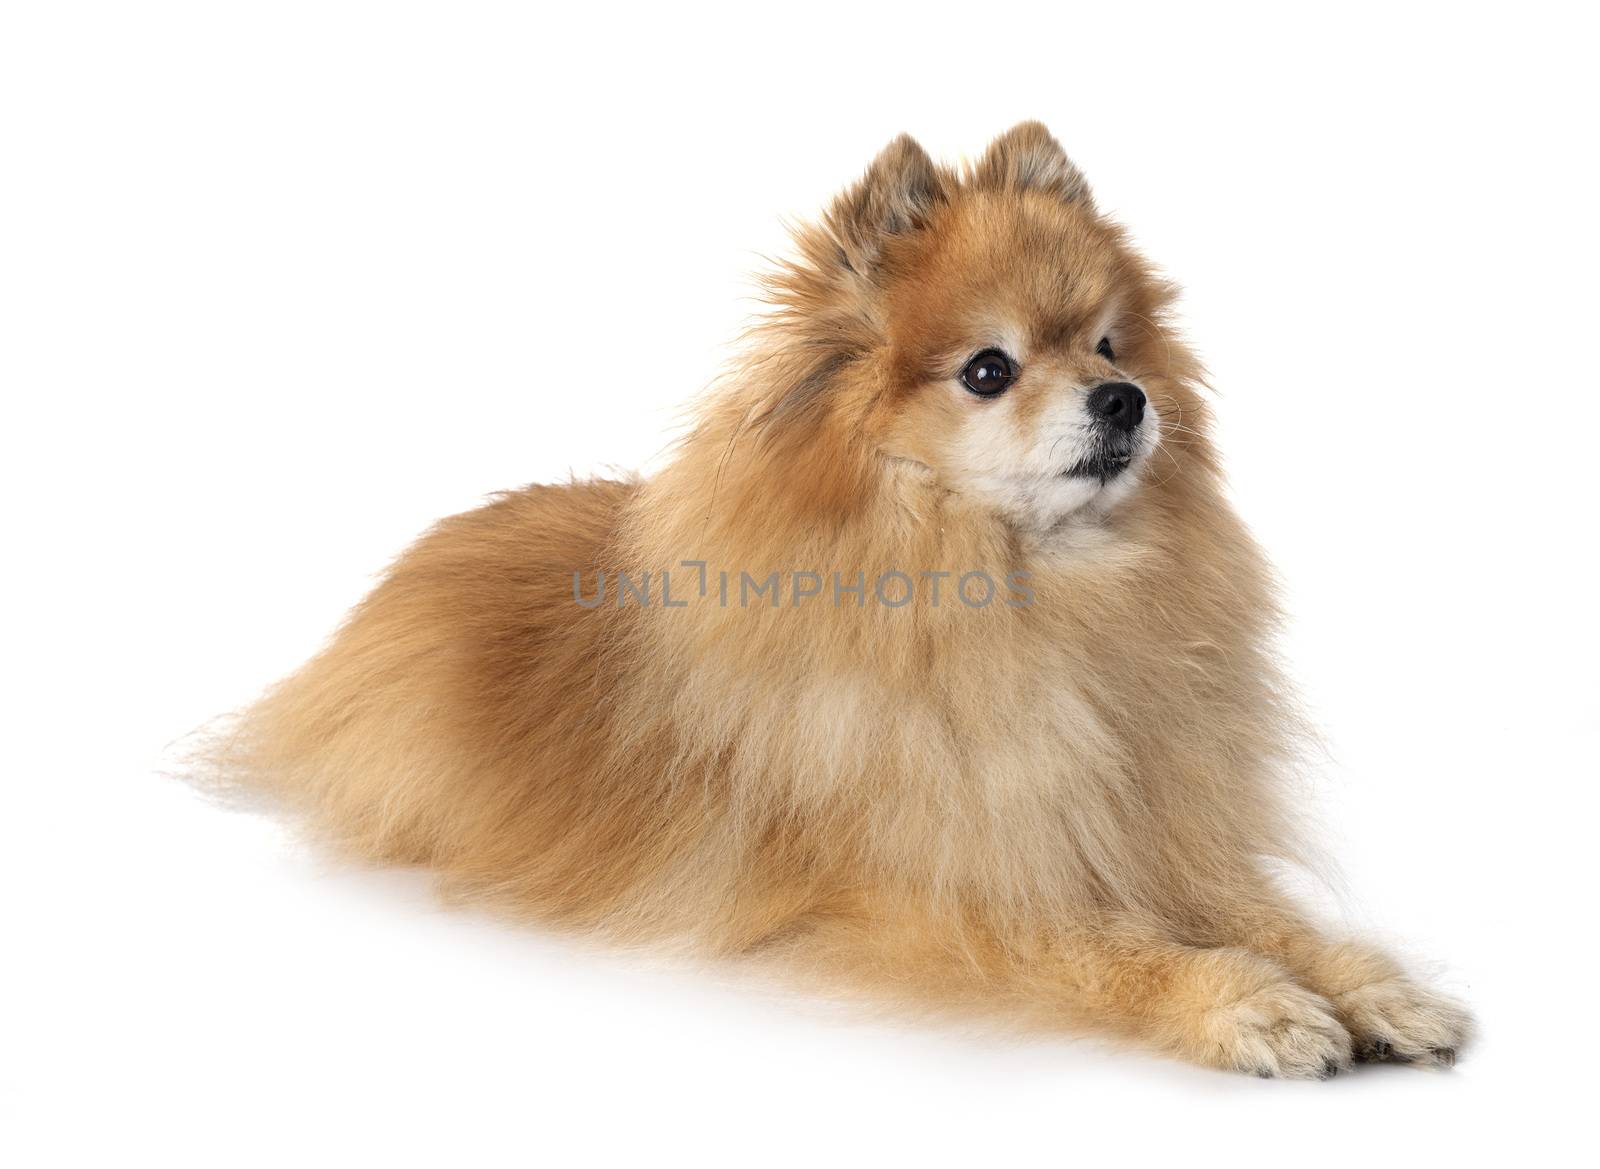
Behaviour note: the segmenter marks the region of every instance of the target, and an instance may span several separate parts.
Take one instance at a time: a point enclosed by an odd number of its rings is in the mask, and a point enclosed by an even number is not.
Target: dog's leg
[[[1280,963],[1240,947],[1203,948],[1181,943],[1167,925],[1148,915],[1108,914],[1072,927],[1000,926],[975,914],[928,913],[925,906],[852,903],[846,899],[795,923],[754,953],[820,985],[848,985],[913,1007],[972,1011],[1044,1029],[1111,1033],[1204,1065],[1269,1077],[1325,1078],[1351,1064],[1352,1044],[1331,1003],[1299,983]]]
[[[1356,1058],[1450,1065],[1471,1034],[1471,1016],[1461,1004],[1414,981],[1397,961],[1378,947],[1357,941],[1330,939],[1286,903],[1265,901],[1234,902],[1235,912],[1219,929],[1208,930],[1206,940],[1247,949],[1270,958],[1292,972],[1297,980],[1329,1001],[1352,1038]]]
[[[1046,974],[1063,982],[1069,1010],[1086,1022],[1109,1026],[1197,1063],[1270,1077],[1327,1078],[1350,1064],[1352,1041],[1330,1001],[1296,981],[1282,965],[1260,954],[1238,947],[1199,948],[1176,943],[1154,932],[1120,921],[1099,929],[1076,931],[1056,939]]]

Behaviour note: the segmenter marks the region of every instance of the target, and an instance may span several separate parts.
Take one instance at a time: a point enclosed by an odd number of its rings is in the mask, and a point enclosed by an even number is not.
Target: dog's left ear
[[[901,134],[886,146],[869,166],[863,178],[836,199],[827,218],[841,249],[841,261],[852,270],[865,274],[873,267],[887,238],[915,230],[934,206],[947,198],[949,178],[910,135]]]
[[[981,189],[1002,190],[1038,190],[1054,194],[1068,202],[1079,201],[1092,204],[1090,189],[1081,171],[1071,161],[1059,143],[1039,121],[1027,121],[1017,125],[995,140],[972,170],[972,185]]]

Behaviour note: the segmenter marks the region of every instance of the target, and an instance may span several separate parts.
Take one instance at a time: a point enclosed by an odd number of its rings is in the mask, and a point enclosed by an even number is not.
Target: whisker
[[[1153,330],[1161,339],[1164,345],[1165,367],[1164,374],[1170,375],[1172,366],[1171,353],[1171,343],[1165,329],[1161,327],[1158,323],[1140,313],[1132,313],[1128,315],[1148,324],[1149,328],[1145,329],[1147,334]]]

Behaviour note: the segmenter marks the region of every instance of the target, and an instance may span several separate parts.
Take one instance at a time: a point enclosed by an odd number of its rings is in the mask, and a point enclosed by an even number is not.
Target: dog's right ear
[[[948,197],[949,177],[934,163],[923,148],[908,135],[902,134],[887,145],[869,166],[863,178],[834,201],[827,218],[840,250],[839,261],[846,267],[865,276],[876,263],[886,239],[912,231],[921,224],[930,210]]]

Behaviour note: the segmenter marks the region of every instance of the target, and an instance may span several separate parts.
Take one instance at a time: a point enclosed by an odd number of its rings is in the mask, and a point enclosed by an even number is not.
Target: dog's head
[[[1024,122],[995,141],[979,161],[958,172],[938,166],[908,136],[895,140],[876,158],[861,181],[836,200],[821,224],[799,234],[802,261],[774,278],[780,328],[797,343],[798,373],[765,407],[763,422],[859,435],[878,458],[918,465],[948,489],[1029,529],[1047,528],[1076,513],[1103,513],[1135,492],[1168,428],[1176,432],[1189,400],[1189,358],[1170,344],[1161,321],[1171,291],[1128,246],[1121,230],[1098,214],[1082,175],[1042,125]]]

